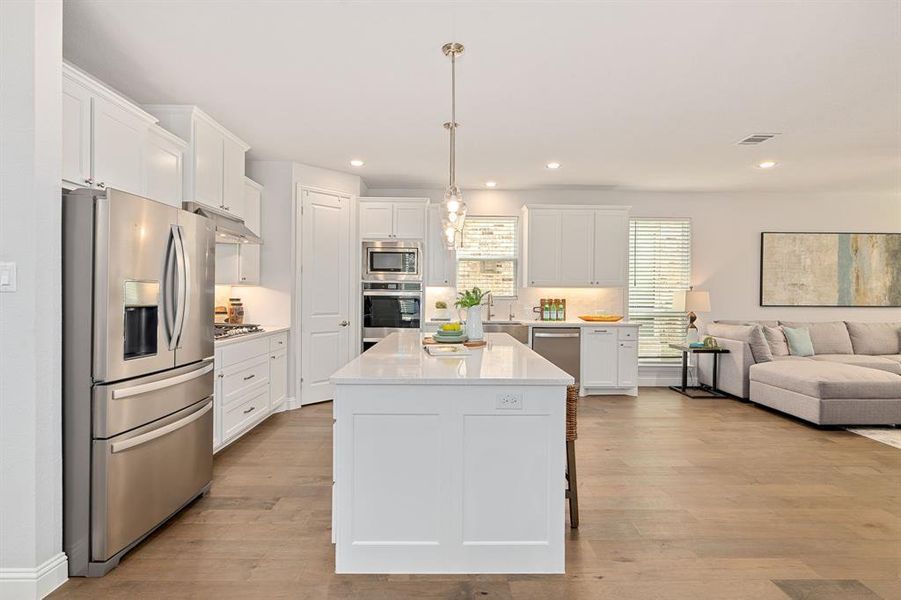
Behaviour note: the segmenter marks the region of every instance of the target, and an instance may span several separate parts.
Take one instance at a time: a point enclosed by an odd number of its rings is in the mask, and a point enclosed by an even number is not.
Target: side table
[[[683,344],[669,344],[670,347],[681,351],[682,355],[681,386],[670,386],[670,389],[691,398],[709,398],[728,397],[727,394],[718,390],[718,365],[719,355],[729,353],[728,349],[716,347],[693,347]],[[712,385],[708,386],[701,384],[694,386],[688,386],[688,354],[711,354],[713,362]]]

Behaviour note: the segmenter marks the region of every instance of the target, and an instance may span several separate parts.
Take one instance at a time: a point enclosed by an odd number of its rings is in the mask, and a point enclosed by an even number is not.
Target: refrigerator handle
[[[174,348],[180,347],[181,336],[185,319],[185,313],[187,301],[187,284],[186,261],[183,238],[183,230],[181,226],[177,225],[173,225],[172,231],[175,236],[175,253],[176,271],[177,279],[176,284],[174,338]]]
[[[180,225],[178,226],[183,262],[183,282],[182,289],[184,289],[182,322],[178,331],[178,346],[181,346],[182,337],[185,323],[189,322],[191,310],[191,299],[193,294],[192,285],[193,287],[191,256],[186,243],[184,227]]]
[[[177,225],[171,225],[169,238],[166,250],[165,266],[163,282],[162,298],[164,321],[168,342],[168,349],[171,351],[176,349],[176,324],[175,309],[176,301],[175,294],[178,286],[176,281],[177,271],[176,259],[177,253]]]

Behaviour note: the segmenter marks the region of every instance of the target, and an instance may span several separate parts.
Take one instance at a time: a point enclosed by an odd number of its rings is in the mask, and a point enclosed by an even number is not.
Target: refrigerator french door
[[[215,232],[211,221],[197,215],[122,191],[81,189],[63,194],[63,313],[64,547],[68,555],[70,575],[101,576],[117,565],[122,555],[209,487],[212,474],[213,317]]]

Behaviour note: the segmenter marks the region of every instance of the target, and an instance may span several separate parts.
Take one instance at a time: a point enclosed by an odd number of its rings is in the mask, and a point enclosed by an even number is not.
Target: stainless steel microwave
[[[402,242],[363,242],[363,260],[362,277],[364,281],[421,281],[423,277],[422,260],[423,262],[422,242],[406,241]]]

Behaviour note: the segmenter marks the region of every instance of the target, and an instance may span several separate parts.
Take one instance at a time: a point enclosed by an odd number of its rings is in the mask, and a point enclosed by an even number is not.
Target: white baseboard
[[[66,553],[61,552],[34,568],[0,568],[0,600],[38,600],[44,598],[68,580],[68,565]]]
[[[297,409],[301,407],[301,404],[296,398],[290,397],[285,399],[282,403],[274,412],[282,412]]]
[[[679,385],[681,382],[681,365],[639,365],[638,383],[640,387],[667,387],[671,385]],[[690,378],[693,370],[690,366]]]

